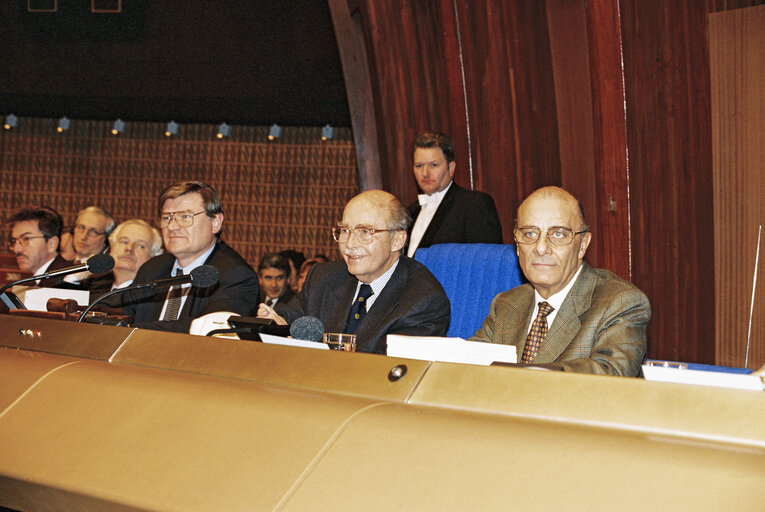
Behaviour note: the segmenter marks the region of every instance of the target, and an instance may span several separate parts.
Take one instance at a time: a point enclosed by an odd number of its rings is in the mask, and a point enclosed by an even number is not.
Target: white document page
[[[517,363],[516,346],[469,341],[459,338],[406,336],[402,335],[387,335],[387,356],[422,360],[460,363],[482,365],[489,365],[494,362],[504,362]]]

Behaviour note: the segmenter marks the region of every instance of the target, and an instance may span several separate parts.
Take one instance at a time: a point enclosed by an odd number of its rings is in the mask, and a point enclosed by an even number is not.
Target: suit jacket
[[[192,287],[177,321],[159,321],[161,312],[167,296],[168,288],[131,290],[122,295],[122,305],[124,313],[132,316],[136,327],[159,330],[182,332],[188,332],[192,321],[200,316],[217,311],[229,311],[245,316],[252,316],[256,313],[259,290],[257,274],[238,253],[219,240],[205,263],[216,267],[220,274],[219,283],[207,288]],[[166,253],[150,259],[139,268],[133,283],[135,285],[169,277],[176,258],[172,254]]]
[[[478,243],[503,244],[501,225],[493,198],[488,194],[459,187],[455,182],[450,187],[436,211],[421,240],[418,247],[428,247],[432,245],[446,243]],[[416,219],[421,209],[419,202],[414,202],[409,208],[412,218]],[[411,227],[409,232],[411,236]]]
[[[276,303],[285,303],[292,299],[295,294],[289,287],[289,286],[285,284],[285,288],[283,292],[279,297],[279,301]],[[261,289],[259,296],[259,303],[266,302],[266,296],[265,292]]]
[[[41,280],[36,286],[40,287],[53,288],[80,289],[78,285],[64,281],[64,276],[50,278]],[[48,272],[76,265],[72,261],[66,260],[59,254],[56,257],[46,271]]]
[[[646,352],[646,329],[651,316],[650,304],[645,294],[633,285],[606,270],[593,268],[583,262],[583,269],[562,305],[539,349],[533,364],[556,363],[565,370],[586,373],[631,376],[639,376],[641,364]],[[524,284],[496,296],[491,305],[489,314],[481,328],[470,340],[516,345],[520,357],[524,347],[534,306],[534,290],[530,284]]]
[[[441,285],[431,273],[419,262],[402,255],[392,276],[357,328],[357,351],[384,354],[386,350],[386,334],[395,334],[427,336],[445,336],[450,320],[450,303]],[[318,318],[324,324],[324,331],[338,333],[343,331],[356,291],[358,279],[348,271],[344,261],[317,264],[310,270],[301,292],[286,304],[276,303],[276,311],[290,323],[302,316],[310,315]]]

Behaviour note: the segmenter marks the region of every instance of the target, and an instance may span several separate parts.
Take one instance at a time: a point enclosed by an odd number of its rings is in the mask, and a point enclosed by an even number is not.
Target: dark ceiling
[[[11,113],[22,116],[136,120],[141,121],[165,121],[262,125],[314,126],[318,125],[351,126],[339,56],[326,0],[185,0],[181,2],[122,0],[122,13],[91,13],[91,0],[59,0],[57,13],[27,12],[28,0],[0,2],[0,26],[4,37],[0,52],[0,115]],[[53,0],[30,0],[32,5],[54,4]],[[117,4],[116,0],[95,0],[94,4]]]

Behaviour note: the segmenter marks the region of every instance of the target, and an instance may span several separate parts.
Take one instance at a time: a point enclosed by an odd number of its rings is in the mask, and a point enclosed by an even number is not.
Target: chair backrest
[[[416,251],[414,258],[424,264],[441,283],[451,303],[451,321],[447,336],[467,338],[473,335],[481,326],[488,313],[492,299],[499,293],[522,284],[522,277],[514,245],[484,244],[439,244],[426,248],[421,248]]]

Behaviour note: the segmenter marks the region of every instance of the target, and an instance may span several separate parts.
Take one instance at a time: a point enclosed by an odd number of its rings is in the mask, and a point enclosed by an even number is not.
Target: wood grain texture
[[[343,64],[345,86],[347,93],[359,169],[359,182],[361,190],[378,189],[382,188],[382,177],[380,171],[380,160],[375,112],[374,108],[368,108],[372,103],[372,93],[366,49],[358,15],[353,17],[351,8],[346,0],[329,0],[329,5],[341,60]]]
[[[765,5],[709,15],[714,195],[714,231],[716,327],[716,359],[720,364],[743,367],[746,363],[746,351],[758,231],[758,226],[765,224],[765,118]],[[765,364],[765,306],[764,291],[765,256],[761,247],[752,323],[748,367],[756,369]]]
[[[380,141],[383,182],[386,189],[408,202],[414,201],[417,190],[411,170],[410,142],[418,132],[437,129],[450,134],[455,144],[457,170],[454,178],[460,185],[493,193],[502,222],[505,240],[510,242],[515,211],[522,198],[539,186],[560,183],[560,162],[555,111],[555,96],[546,17],[544,4],[494,1],[467,4],[453,0],[399,1],[386,2],[360,1],[360,9],[368,46]]]

